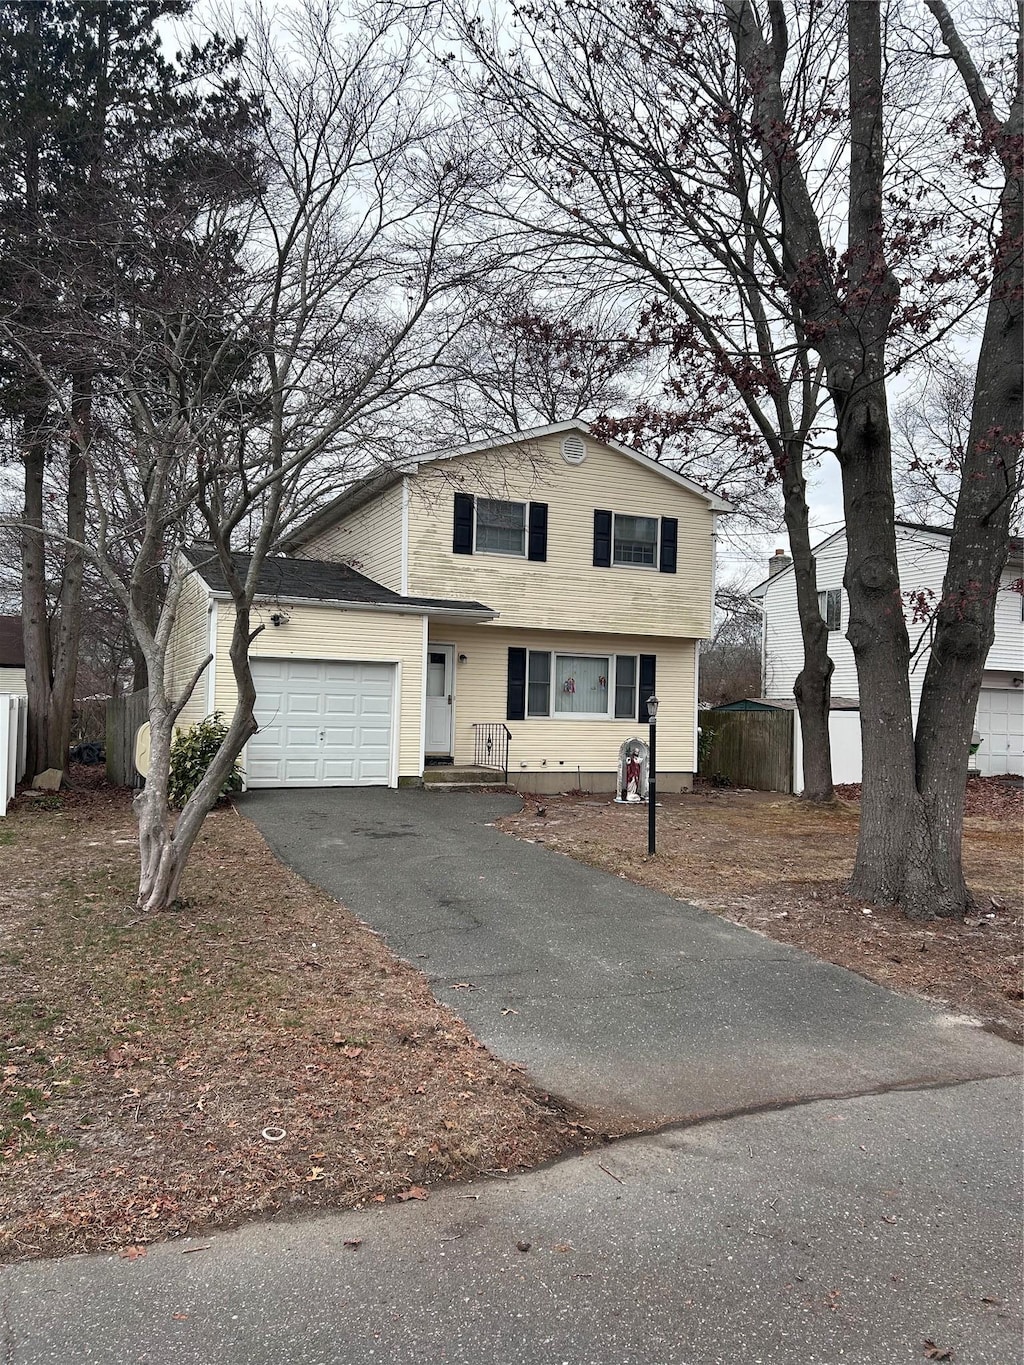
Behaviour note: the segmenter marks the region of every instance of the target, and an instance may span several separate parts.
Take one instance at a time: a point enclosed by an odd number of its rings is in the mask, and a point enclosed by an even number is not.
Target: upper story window
[[[676,574],[677,567],[678,518],[615,513],[609,510],[594,509],[593,563],[595,567],[606,568],[622,566],[655,568],[664,573]]]
[[[475,551],[522,556],[526,555],[526,504],[522,502],[477,498],[475,506],[476,514],[476,532]]]
[[[654,567],[657,561],[658,537],[658,519],[653,517],[613,514],[613,564],[640,565]]]
[[[842,591],[839,587],[819,591],[818,596],[819,612],[829,631],[839,631],[841,627],[841,605]]]
[[[493,499],[462,493],[454,493],[453,552],[460,555],[497,554],[543,562],[547,560],[548,508],[546,503]]]

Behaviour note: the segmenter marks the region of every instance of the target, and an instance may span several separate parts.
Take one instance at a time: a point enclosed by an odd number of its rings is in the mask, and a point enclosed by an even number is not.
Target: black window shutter
[[[610,567],[612,552],[612,512],[604,510],[594,510],[594,536],[593,565],[599,567]]]
[[[473,551],[474,501],[471,495],[455,492],[454,501],[453,549],[456,554],[472,555]]]
[[[660,572],[674,574],[677,570],[677,554],[678,522],[677,518],[661,517]]]
[[[655,694],[656,682],[656,656],[640,654],[639,659],[638,720],[642,722],[648,722],[647,698]]]
[[[548,505],[544,503],[535,503],[531,502],[529,506],[528,550],[528,559],[533,561],[545,562],[547,557],[547,541]]]
[[[527,649],[510,646],[508,650],[507,694],[507,720],[525,720]]]

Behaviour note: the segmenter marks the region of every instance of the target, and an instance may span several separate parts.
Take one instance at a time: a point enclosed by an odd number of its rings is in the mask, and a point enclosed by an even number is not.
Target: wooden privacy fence
[[[106,769],[108,781],[116,785],[142,787],[143,781],[135,769],[134,756],[135,740],[138,729],[148,718],[148,688],[133,693],[109,699],[106,704]]]
[[[746,711],[702,711],[699,718],[701,727],[715,732],[707,760],[701,766],[701,776],[711,779],[726,779],[732,786],[788,793],[793,791],[794,714],[792,710]]]
[[[0,817],[6,817],[8,805],[15,793],[18,782],[24,778],[27,754],[27,700],[24,696],[0,693]]]

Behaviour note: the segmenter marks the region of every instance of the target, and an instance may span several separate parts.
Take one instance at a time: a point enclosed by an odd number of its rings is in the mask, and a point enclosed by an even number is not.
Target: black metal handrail
[[[512,736],[506,725],[500,722],[474,723],[473,727],[475,735],[474,766],[482,768],[496,768],[502,770],[505,783],[508,783],[508,760],[509,746]]]

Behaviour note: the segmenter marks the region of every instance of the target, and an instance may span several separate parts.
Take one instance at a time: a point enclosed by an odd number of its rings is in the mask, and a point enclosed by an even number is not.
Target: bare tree
[[[849,555],[846,582],[860,683],[865,783],[854,891],[917,915],[961,913],[967,900],[958,858],[967,749],[1002,561],[1020,437],[1020,59],[993,63],[990,92],[940,0],[928,0],[938,31],[894,23],[883,36],[881,5],[870,0],[802,7],[773,0],[666,1],[613,9],[532,7],[516,15],[521,39],[512,57],[476,19],[463,23],[464,38],[484,74],[480,94],[520,186],[515,215],[578,256],[653,282],[668,337],[704,356],[743,398],[783,479],[813,709],[801,704],[801,720],[814,745],[826,723],[827,679],[807,527],[802,455],[829,430],[843,475]],[[908,686],[909,649],[897,574],[887,379],[962,322],[987,296],[991,301],[974,396],[990,421],[972,424],[946,589],[950,660],[963,648],[971,666],[941,668],[933,653],[934,719],[923,705],[916,747]],[[960,95],[937,67],[940,59],[961,74]],[[984,176],[994,166],[1002,180],[1002,195],[989,193]],[[982,35],[1006,53],[1005,34],[994,29]],[[945,717],[935,743],[926,731]]]
[[[895,463],[895,492],[898,510],[906,519],[946,526],[952,522],[962,480],[963,462],[969,438],[971,410],[973,402],[974,376],[965,365],[957,364],[927,376],[912,394],[900,400],[894,409],[892,420]]]
[[[880,5],[853,1],[846,6],[848,192],[845,215],[846,250],[840,257],[830,252],[824,223],[811,195],[806,163],[788,122],[782,91],[787,72],[788,35],[783,5],[767,6],[767,25],[749,0],[725,0],[737,57],[755,100],[750,134],[768,169],[786,226],[785,278],[799,302],[823,361],[836,419],[837,452],[843,476],[848,558],[844,580],[850,602],[850,639],[857,663],[861,705],[864,789],[853,891],[878,903],[899,903],[911,916],[960,915],[969,901],[960,862],[964,789],[970,739],[985,659],[993,638],[995,598],[1007,552],[1021,428],[1021,34],[1016,34],[1016,61],[1000,113],[941,0],[927,0],[973,109],[977,191],[983,169],[995,163],[1003,183],[990,217],[992,252],[986,275],[989,303],[975,386],[972,420],[933,649],[930,657],[915,738],[908,687],[909,639],[900,603],[895,542],[891,439],[886,390],[889,343],[897,329],[902,285],[893,267],[905,247],[885,218],[892,181],[886,163],[887,106]]]
[[[80,548],[99,569],[127,617],[148,669],[151,754],[148,781],[135,802],[140,827],[140,907],[156,911],[173,903],[195,838],[255,724],[249,649],[260,628],[251,618],[265,558],[286,525],[306,508],[310,490],[403,457],[403,406],[437,382],[438,367],[461,327],[461,295],[484,264],[465,215],[475,172],[458,121],[434,100],[420,57],[420,32],[385,8],[355,17],[337,6],[312,5],[253,19],[240,65],[243,94],[262,116],[239,126],[231,152],[201,125],[173,168],[152,164],[153,174],[190,187],[187,196],[166,195],[157,232],[149,196],[126,197],[120,206],[124,228],[146,261],[124,278],[91,336],[102,366],[105,459],[90,459],[88,473],[96,540]],[[238,698],[220,751],[177,817],[168,806],[169,763],[175,724],[210,660],[203,660],[183,686],[172,689],[167,658],[187,571],[175,553],[198,515],[204,528],[208,554],[228,585],[234,612],[230,657]],[[65,390],[40,366],[52,403],[74,424]],[[125,554],[125,518],[107,514],[113,504],[136,508],[131,554]],[[153,615],[149,583],[162,566],[170,569],[165,595]]]
[[[661,352],[678,379],[669,383],[667,413],[638,413],[620,425],[648,447],[668,431],[676,447],[706,451],[709,441],[731,442],[725,466],[743,465],[737,484],[776,482],[792,547],[805,660],[795,688],[806,743],[805,798],[828,801],[832,794],[828,723],[831,662],[818,602],[806,497],[805,460],[822,438],[822,369],[783,277],[785,242],[770,183],[744,129],[752,100],[737,71],[721,9],[713,4],[533,6],[515,12],[517,47],[510,57],[506,33],[465,12],[457,23],[460,40],[471,59],[459,72],[461,85],[474,93],[505,172],[504,193],[495,210],[511,248],[537,258],[540,278],[550,257],[564,275],[601,278],[605,290],[631,292],[644,300],[642,337]],[[785,111],[825,163],[830,122],[808,99],[809,86],[820,76],[822,104],[831,97],[837,77],[808,41],[806,67]]]
[[[721,583],[716,590],[716,622],[713,638],[702,645],[700,659],[700,700],[715,705],[761,694],[762,637],[762,612],[738,583]]]

